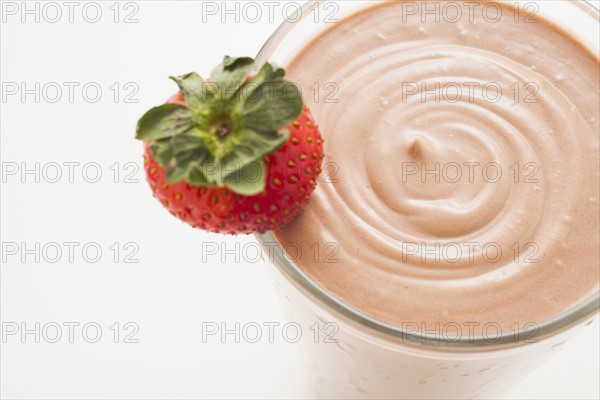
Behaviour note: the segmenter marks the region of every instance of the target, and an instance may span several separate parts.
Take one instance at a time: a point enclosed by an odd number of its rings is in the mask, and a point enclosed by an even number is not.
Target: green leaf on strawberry
[[[213,96],[212,92],[207,91],[206,84],[202,77],[194,72],[192,72],[181,76],[170,77],[179,87],[182,93],[184,100],[188,106],[194,108],[199,107],[208,100],[208,96],[212,97]]]
[[[215,96],[222,96],[221,98],[229,99],[237,94],[252,71],[255,67],[254,59],[246,57],[234,58],[226,56],[221,64],[220,64],[211,72],[211,81],[215,86]]]
[[[242,107],[242,121],[244,125],[251,129],[259,131],[272,131],[290,123],[299,115],[302,110],[303,105],[298,87],[292,83],[284,80],[285,71],[280,68],[275,68],[269,64],[265,64],[249,84],[249,90]],[[294,101],[299,98],[301,101]]]
[[[285,70],[267,63],[252,77],[255,66],[253,58],[226,58],[212,72],[210,82],[205,82],[196,72],[170,78],[179,86],[183,101],[176,104],[170,103],[151,109],[140,120],[137,127],[136,138],[151,142],[150,149],[155,159],[166,171],[167,183],[185,181],[192,185],[227,187],[241,195],[255,195],[265,190],[267,176],[263,159],[284,145],[290,136],[286,127],[302,113],[303,105],[299,87],[284,79]]]
[[[257,160],[245,165],[245,166],[226,176],[225,180],[225,184],[235,192],[242,195],[249,196],[257,193],[257,188],[264,188],[267,174],[265,166],[263,162]]]
[[[184,133],[192,128],[194,125],[191,111],[187,107],[177,104],[164,104],[150,110],[139,120],[136,134],[136,138],[142,140],[156,140],[170,137]]]

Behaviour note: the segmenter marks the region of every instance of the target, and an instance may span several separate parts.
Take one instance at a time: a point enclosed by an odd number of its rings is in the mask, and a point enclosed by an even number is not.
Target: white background
[[[36,22],[33,14],[21,23],[21,15],[3,15],[0,46],[2,83],[26,83],[28,88],[55,82],[63,88],[61,100],[51,103],[57,92],[49,85],[37,104],[32,93],[22,101],[20,93],[1,99],[1,159],[5,170],[14,166],[32,168],[40,162],[40,183],[33,174],[4,176],[1,193],[1,240],[30,248],[52,242],[61,243],[62,257],[56,264],[46,261],[57,253],[50,246],[38,264],[30,254],[23,263],[19,255],[4,255],[1,271],[1,319],[4,326],[25,323],[30,330],[37,321],[48,328],[38,344],[34,334],[7,336],[1,345],[1,397],[8,398],[211,398],[215,397],[294,398],[311,396],[304,378],[300,344],[288,343],[277,328],[273,344],[264,336],[258,343],[236,343],[232,335],[224,344],[215,336],[202,341],[202,322],[228,323],[284,323],[265,262],[206,255],[202,244],[210,242],[233,249],[238,242],[252,259],[254,239],[211,235],[192,229],[172,218],[151,196],[141,169],[136,172],[129,162],[141,167],[141,144],[133,139],[136,121],[145,110],[164,101],[176,88],[166,77],[195,70],[206,75],[224,54],[254,56],[282,19],[284,1],[277,4],[272,22],[266,12],[256,24],[229,16],[223,24],[219,15],[202,22],[202,2],[136,1],[136,7],[118,3],[119,14],[116,23],[113,1],[99,2],[103,17],[96,23],[87,22],[81,14],[85,2],[80,2],[69,23],[67,7],[58,1],[63,14],[59,22],[50,24],[44,17],[55,18],[55,9]],[[599,398],[598,320],[584,329],[550,361],[513,389],[512,398],[533,399]],[[83,259],[82,246],[94,242],[102,249],[102,258],[96,264]],[[87,323],[97,323],[103,333],[97,344],[86,341],[96,336],[93,328],[84,336],[81,328]],[[103,90],[97,103],[89,101],[96,95],[92,87],[84,98],[82,87],[90,81]],[[96,184],[85,181],[95,178],[94,163],[83,176],[83,165],[96,162],[103,176]],[[62,325],[62,337],[56,344],[48,341],[56,336],[51,323]],[[64,242],[78,242],[72,263]],[[72,344],[68,336],[67,322],[77,323]],[[54,162],[61,165],[62,178],[56,183],[50,183],[57,173]],[[65,82],[76,82],[71,103]],[[72,183],[65,162],[76,162]],[[124,17],[135,10],[136,23],[123,23]],[[125,334],[140,328],[131,338],[139,343],[125,343]],[[125,263],[125,256],[137,248],[133,263]],[[124,96],[139,87],[136,93],[126,103]],[[115,344],[115,322],[119,322],[119,336]],[[121,251],[117,254],[110,248],[116,241]],[[312,334],[308,327],[302,327],[305,337]],[[119,88],[119,98],[115,97],[115,81]],[[95,257],[93,246],[87,256]]]

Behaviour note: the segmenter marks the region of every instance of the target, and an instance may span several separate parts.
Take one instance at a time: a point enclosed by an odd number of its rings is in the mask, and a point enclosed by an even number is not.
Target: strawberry
[[[173,78],[181,90],[161,106],[151,109],[138,122],[136,138],[144,141],[144,163],[148,181],[155,196],[171,214],[194,227],[218,233],[234,234],[260,232],[276,229],[292,220],[306,204],[317,183],[323,156],[323,140],[309,109],[303,105],[299,87],[284,79],[284,70],[267,63],[256,73],[254,59],[225,57],[224,61],[212,71],[210,82],[204,81],[196,72]]]

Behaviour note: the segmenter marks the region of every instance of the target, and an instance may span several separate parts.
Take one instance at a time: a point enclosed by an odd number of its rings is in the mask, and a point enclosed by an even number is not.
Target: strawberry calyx
[[[210,80],[206,81],[195,72],[171,78],[178,85],[184,103],[169,103],[150,109],[137,123],[136,138],[150,143],[150,149],[154,158],[166,171],[167,182],[172,184],[183,180],[194,186],[206,186],[227,187],[240,195],[256,195],[265,189],[267,176],[264,158],[284,145],[290,134],[285,128],[301,114],[303,105],[300,89],[293,83],[284,79],[285,70],[267,62],[255,73],[255,61],[251,58],[236,58],[226,57],[211,73]]]

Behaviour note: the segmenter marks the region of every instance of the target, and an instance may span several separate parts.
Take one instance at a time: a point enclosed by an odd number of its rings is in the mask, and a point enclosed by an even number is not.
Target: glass
[[[521,327],[516,331],[504,332],[493,340],[479,336],[443,337],[408,331],[372,318],[344,303],[323,289],[286,256],[271,233],[256,236],[266,252],[273,256],[272,274],[286,312],[291,320],[309,325],[319,322],[322,329],[327,322],[333,322],[339,329],[334,336],[339,342],[311,344],[307,350],[311,361],[316,395],[321,397],[352,398],[467,398],[496,397],[508,391],[516,380],[521,379],[545,360],[583,325],[591,323],[598,311],[600,301],[598,293],[564,313],[542,323],[533,331],[528,327]],[[308,1],[298,12],[283,23],[266,42],[257,57],[258,64],[272,61],[284,66],[307,44],[337,20],[380,1]],[[597,34],[600,17],[597,9],[585,1],[514,1],[498,1],[512,5],[517,3],[530,8],[532,3],[541,15],[568,31],[597,54],[600,50],[600,38]],[[329,332],[320,332],[324,337]]]

